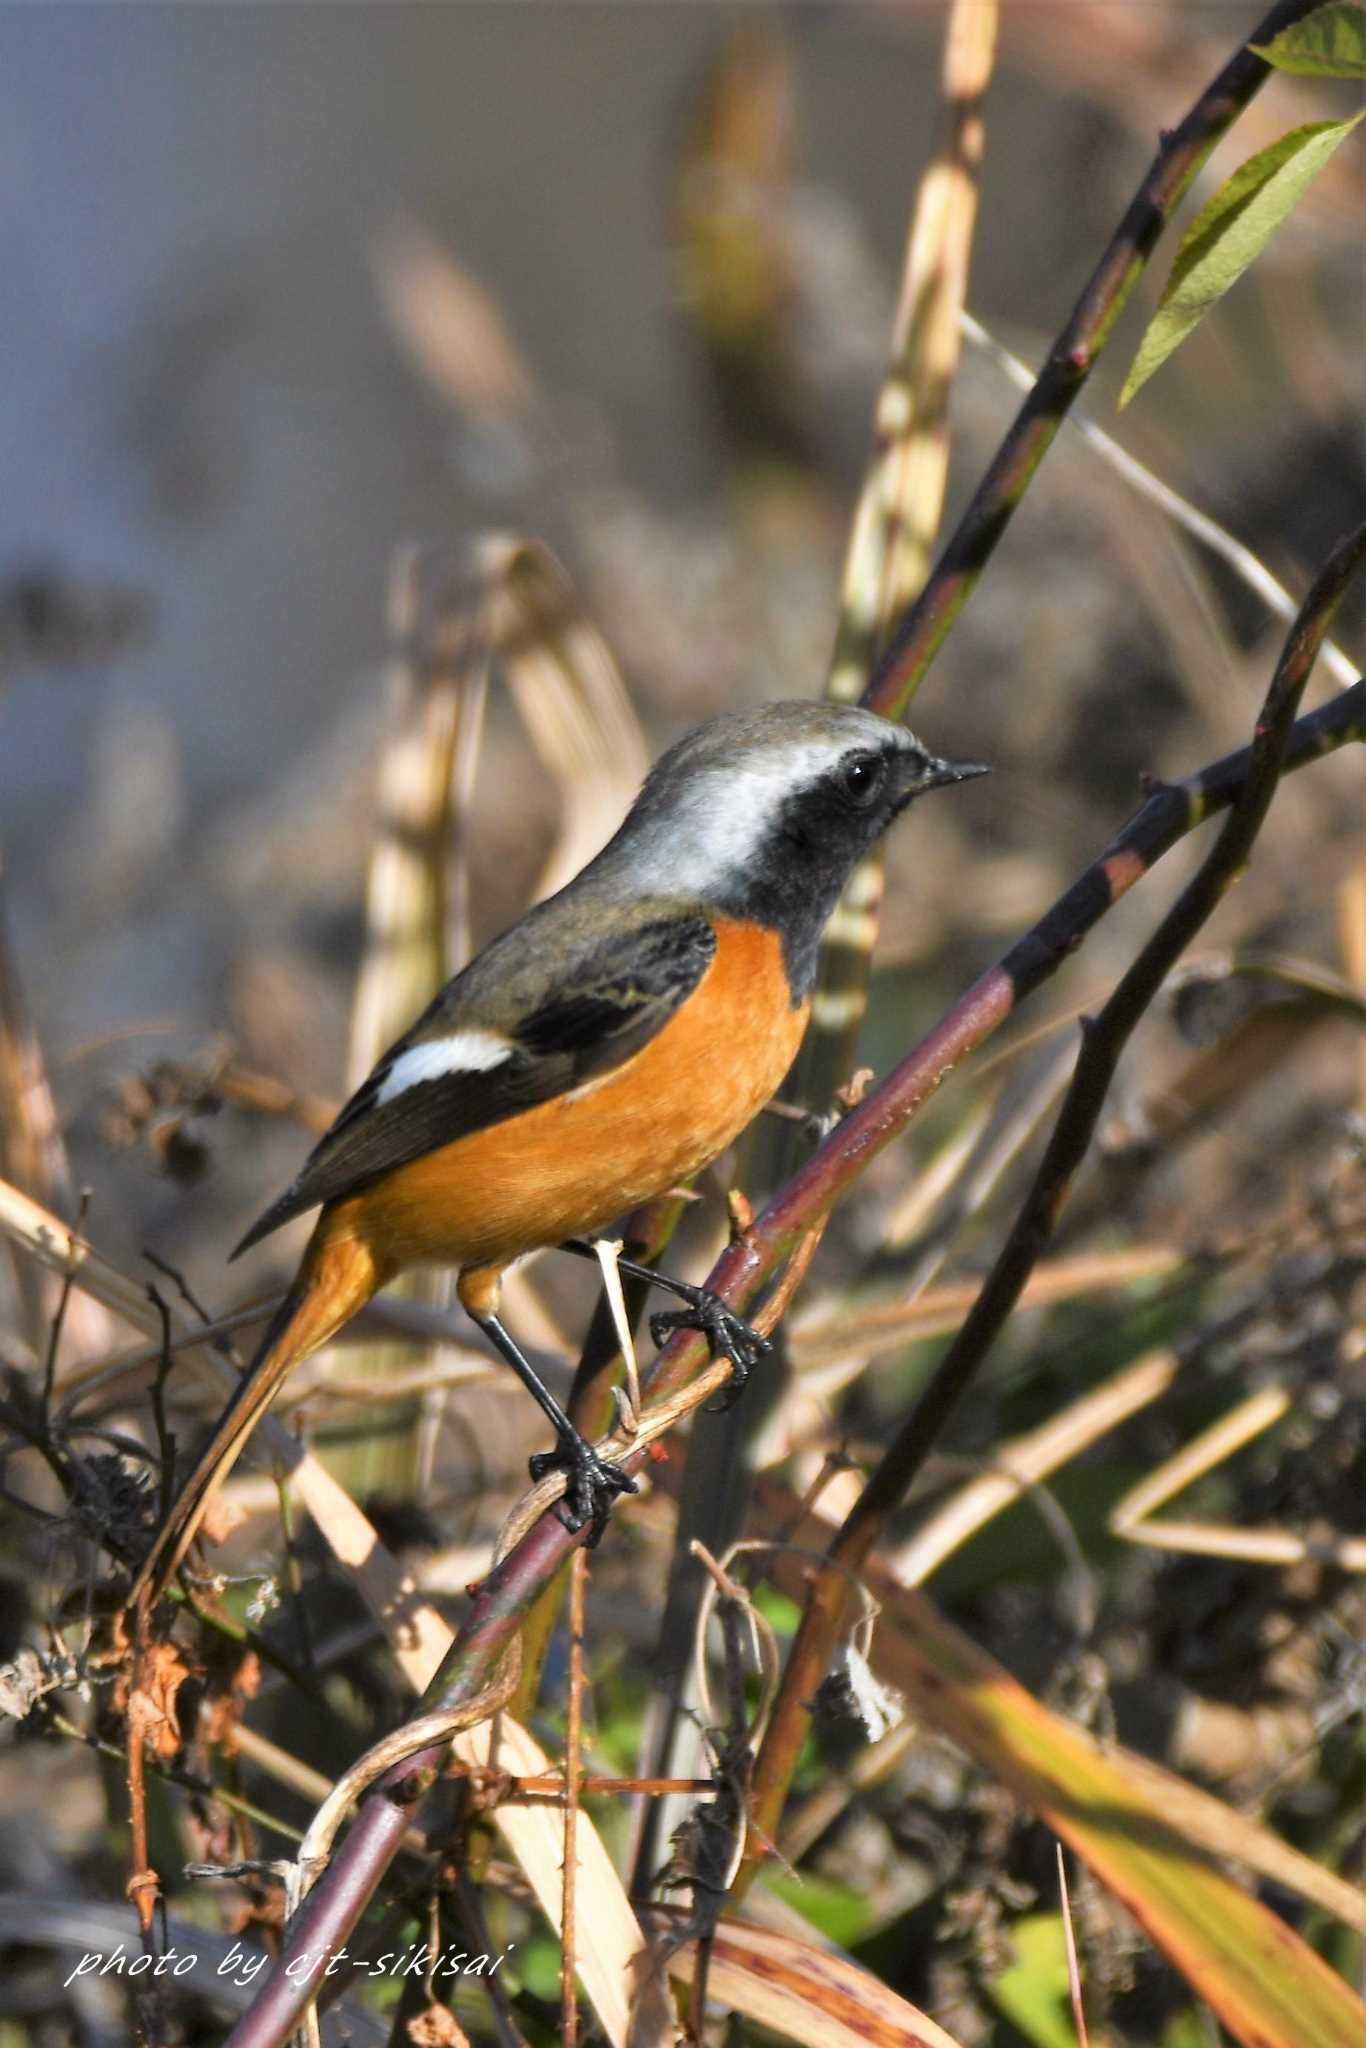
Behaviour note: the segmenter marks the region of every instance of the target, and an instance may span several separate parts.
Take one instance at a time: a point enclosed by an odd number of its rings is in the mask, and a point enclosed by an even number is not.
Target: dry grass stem
[[[577,1836],[579,1817],[584,1682],[585,1592],[588,1560],[586,1551],[578,1549],[571,1560],[567,1617],[569,1649],[564,1776],[564,1853],[561,1914],[561,2039],[567,2048],[575,2048],[579,2032],[576,1974],[578,1915],[577,1876],[578,1867]],[[619,1290],[620,1282],[614,1262],[611,1269]]]
[[[1065,1407],[1037,1429],[1002,1445],[990,1460],[990,1467],[953,1494],[910,1540],[887,1550],[888,1564],[903,1584],[918,1585],[992,1518],[1119,1425],[1160,1398],[1172,1385],[1180,1368],[1173,1353],[1163,1349],[1137,1361]]]
[[[515,1640],[511,1652],[491,1683],[475,1698],[448,1712],[418,1716],[371,1747],[333,1783],[305,1833],[296,1858],[299,1875],[295,1906],[305,1898],[329,1860],[334,1840],[349,1811],[377,1778],[425,1748],[452,1741],[456,1735],[495,1717],[515,1689],[519,1663]]]
[[[949,10],[941,78],[948,133],[921,180],[909,229],[888,371],[877,402],[874,449],[855,514],[841,588],[839,633],[826,691],[835,701],[857,701],[866,686],[874,655],[891,622],[923,584],[943,501],[948,465],[947,402],[959,354],[959,317],[964,299],[977,210],[978,176],[985,143],[983,104],[994,61],[997,20],[996,5],[962,0]]]
[[[755,1606],[749,1591],[730,1576],[729,1565],[750,1546],[742,1543],[732,1546],[722,1561],[714,1560],[703,1544],[696,1540],[689,1546],[707,1574],[707,1583],[698,1610],[694,1651],[694,1671],[699,1710],[705,1725],[720,1726],[723,1722],[712,1697],[708,1673],[707,1628],[719,1600],[729,1603],[744,1619],[761,1682],[760,1698],[749,1721],[751,1741],[759,1741],[778,1680],[780,1660],[776,1636],[770,1623]]]
[[[1063,1847],[1060,1842],[1055,1846],[1062,1922],[1064,1933],[1069,1991],[1078,2048],[1090,2048],[1084,2008],[1080,1968],[1078,1958]]]
[[[824,1305],[794,1327],[789,1340],[795,1366],[802,1372],[851,1357],[862,1362],[882,1352],[955,1330],[978,1293],[978,1283],[966,1281],[929,1288],[916,1300],[834,1314]],[[1046,1262],[1037,1268],[1021,1297],[1021,1306],[1050,1307],[1100,1290],[1125,1288],[1142,1281],[1169,1278],[1188,1262],[1173,1246],[1154,1244],[1112,1252],[1098,1252]]]
[[[1366,1896],[1356,1887],[1255,1821],[1161,1765],[1124,1746],[1106,1744],[1070,1722],[1067,1736],[1086,1752],[1115,1762],[1140,1794],[1186,1844],[1235,1861],[1319,1905],[1352,1928],[1366,1934]],[[871,1662],[880,1676],[902,1689],[927,1725],[942,1725],[950,1739],[962,1738],[953,1724],[964,1702],[943,1697],[944,1677],[951,1671],[955,1682],[986,1684],[994,1663],[945,1622],[923,1593],[911,1585],[898,1558],[876,1559],[868,1565],[865,1598],[878,1600],[889,1622],[874,1638]],[[797,1530],[801,1543],[773,1544],[766,1576],[782,1591],[800,1598],[810,1571],[801,1559],[825,1557],[836,1531],[834,1521],[816,1513]],[[754,1502],[759,1528],[791,1529],[795,1496],[768,1480]]]
[[[469,413],[491,425],[524,430],[533,425],[541,402],[536,379],[515,341],[493,295],[438,240],[413,220],[400,220],[377,236],[372,251],[372,264],[381,304],[398,338],[430,386],[458,414]]]
[[[640,725],[610,647],[585,610],[562,567],[540,542],[511,535],[486,538],[477,553],[485,584],[490,645],[541,765],[554,780],[561,801],[557,842],[534,887],[534,897],[544,897],[560,887],[605,843],[609,826],[625,812],[649,764]]]
[[[76,562],[0,573],[0,696],[18,739],[0,921],[0,1511],[20,1543],[0,1589],[14,1644],[0,1662],[0,1976],[0,2048],[67,2033],[161,2048],[222,2023],[235,2048],[561,2042],[675,2048],[758,2032],[825,2048],[963,2048],[1017,2028],[1120,2048],[1195,2026],[1272,2048],[1339,2048],[1365,2034],[1360,1756],[1366,1445],[1366,849],[1359,806],[1366,525],[1339,542],[1298,604],[1267,565],[1314,561],[1349,490],[1360,368],[1348,346],[1347,148],[1125,427],[1150,468],[1092,422],[1162,238],[1275,123],[1331,115],[1347,88],[1275,74],[1255,46],[1311,17],[1317,0],[1178,35],[1171,3],[1087,36],[995,0],[946,0],[937,17],[838,9],[816,40],[775,15],[696,42],[576,16],[572,49],[482,19],[463,65],[423,68],[418,44],[284,70],[303,192],[339,81],[371,120],[374,82],[409,83],[399,154],[439,198],[454,136],[482,206],[526,151],[495,66],[535,66],[533,167],[550,163],[558,92],[588,108],[631,41],[633,91],[541,197],[467,224],[506,303],[414,216],[371,229],[359,316],[339,270],[337,166],[307,247],[252,229],[188,271],[158,211],[129,209],[165,289],[129,298],[111,388],[157,499],[147,646],[114,632]],[[608,840],[664,738],[720,709],[817,689],[900,720],[970,600],[924,738],[997,769],[969,803],[925,806],[851,882],[828,928],[788,1097],[719,1164],[631,1215],[583,1268],[535,1251],[506,1271],[501,1311],[556,1400],[634,1488],[601,1530],[567,1527],[563,1470],[524,1486],[534,1407],[432,1271],[380,1295],[288,1381],[163,1598],[128,1595],[153,1525],[275,1303],[208,1278],[239,1212],[486,938],[571,878]],[[653,1270],[698,1282],[774,1344],[730,1415],[732,1369],[696,1327],[636,1358]],[[985,296],[1027,276],[1036,376],[965,310],[970,266],[986,261]],[[50,265],[70,180],[42,178],[27,241]],[[912,178],[912,215],[892,280],[869,233]],[[224,584],[166,541],[212,509]],[[492,1982],[441,1983],[453,1938],[510,1963]],[[388,621],[355,612],[356,568],[389,560]],[[170,1939],[204,1959],[187,1986],[139,1979]],[[401,1985],[322,1970],[409,1946]],[[672,252],[650,241],[649,161],[664,172]],[[257,1976],[219,1986],[217,1914]],[[718,807],[705,828],[743,857],[753,818]],[[443,1112],[445,1088],[406,1101],[415,1144]],[[315,398],[281,442],[278,403],[303,375]],[[828,145],[852,102],[867,130],[845,165]],[[977,234],[990,91],[994,222]],[[121,1942],[139,1961],[108,1978],[83,1962]],[[300,1239],[243,1269],[258,1296]],[[111,191],[145,146],[125,122]],[[1131,190],[1089,253],[1117,177]]]
[[[622,1240],[595,1239],[593,1245],[624,1366],[624,1394],[625,1408],[622,1418],[623,1425],[628,1432],[637,1425],[641,1409],[640,1379],[631,1324],[624,1297],[618,1261],[624,1249]]]
[[[1346,976],[1362,999],[1366,1001],[1366,856],[1339,885],[1337,902],[1340,942]],[[1358,1112],[1366,1122],[1366,1037],[1358,1051]]]
[[[1226,563],[1247,587],[1259,597],[1274,616],[1289,622],[1295,615],[1296,601],[1256,554],[1124,448],[1120,443],[1085,416],[1073,411],[1067,423],[1130,488],[1157,507],[1177,526]],[[1011,352],[966,309],[960,315],[963,334],[1000,368],[1013,387],[1025,394],[1033,388],[1039,374]],[[1330,638],[1324,642],[1323,660],[1337,682],[1349,687],[1361,672],[1349,655]]]
[[[1220,1466],[1290,1412],[1292,1398],[1282,1385],[1270,1385],[1251,1395],[1192,1440],[1122,1497],[1110,1512],[1109,1527],[1127,1541],[1190,1554],[1228,1558],[1268,1566],[1287,1567],[1314,1560],[1354,1573],[1366,1572],[1366,1538],[1344,1536],[1331,1529],[1297,1531],[1274,1527],[1243,1529],[1223,1524],[1171,1519],[1153,1520],[1153,1511]]]

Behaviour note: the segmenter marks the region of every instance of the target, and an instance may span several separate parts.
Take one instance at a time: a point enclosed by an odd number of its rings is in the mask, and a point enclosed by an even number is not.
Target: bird
[[[528,1252],[560,1246],[584,1254],[615,1219],[712,1163],[776,1092],[795,1056],[811,1008],[821,936],[853,867],[918,795],[986,773],[983,763],[938,758],[904,727],[858,706],[786,701],[721,714],[692,729],[657,760],[615,836],[564,888],[532,908],[472,959],[388,1049],[321,1138],[292,1183],[244,1234],[233,1258],[307,1211],[320,1211],[293,1281],[254,1358],[136,1572],[129,1600],[162,1593],[182,1563],[210,1500],[282,1381],[404,1269],[434,1264],[456,1269],[458,1300],[538,1403],[555,1431],[556,1447],[530,1459],[533,1479],[561,1466],[568,1477],[559,1510],[568,1527],[598,1540],[615,1498],[636,1483],[582,1438],[498,1316],[502,1274]],[[707,1290],[622,1261],[685,1305],[651,1320],[656,1343],[675,1327],[701,1329],[731,1364],[734,1391],[768,1345]]]

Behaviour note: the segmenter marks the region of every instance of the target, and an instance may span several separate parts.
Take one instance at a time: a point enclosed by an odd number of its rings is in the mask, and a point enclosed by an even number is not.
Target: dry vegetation
[[[252,802],[156,841],[156,747],[126,759],[78,844],[50,847],[115,941],[173,956],[199,911],[224,934],[214,1032],[90,1043],[80,1016],[34,1023],[80,922],[0,943],[0,1526],[4,1534],[0,2048],[289,2039],[254,2003],[301,1885],[329,1912],[339,1868],[368,1901],[352,1955],[506,1954],[499,1973],[332,1978],[321,2039],[399,2044],[624,2039],[700,2038],[1204,2048],[1222,2039],[1337,2048],[1366,2038],[1366,1651],[1366,865],[1358,672],[1323,632],[1361,638],[1358,334],[1351,333],[1351,173],[1333,170],[1200,343],[1146,392],[1148,448],[1291,586],[1281,615],[1228,535],[1200,536],[1068,424],[979,584],[1023,467],[978,507],[991,541],[942,560],[928,595],[971,594],[913,715],[947,750],[996,764],[987,800],[917,813],[829,951],[825,1039],[807,1047],[776,1111],[694,1193],[632,1220],[627,1236],[749,1301],[777,1339],[772,1367],[727,1417],[706,1415],[699,1346],[642,1347],[647,1481],[587,1559],[524,1488],[539,1423],[513,1379],[480,1350],[439,1275],[387,1297],[289,1385],[164,1609],[128,1615],[119,1598],[182,1463],[288,1273],[274,1240],[230,1282],[220,1252],[283,1179],[334,1103],[470,948],[575,870],[617,819],[658,739],[731,701],[832,690],[901,711],[939,637],[919,590],[999,442],[1015,400],[990,349],[958,340],[992,64],[990,9],[952,9],[940,162],[920,193],[863,498],[838,432],[841,401],[873,413],[892,295],[846,227],[798,178],[795,52],[774,27],[719,43],[667,148],[678,319],[713,423],[724,487],[686,518],[652,502],[614,454],[567,475],[565,403],[520,353],[505,312],[428,225],[379,239],[371,284],[410,375],[501,479],[521,530],[395,550],[383,708],[357,714]],[[1107,62],[1046,8],[1007,28],[1009,64],[1093,106],[1106,226],[1057,230],[1078,286],[1124,209],[1125,120],[1172,127],[1253,22],[1222,8],[1194,36],[1160,9],[1106,11]],[[0,682],[38,674],[79,702],[84,663],[135,662],[156,611],[128,592],[25,571],[4,593]],[[509,1288],[510,1319],[583,1421],[612,1424],[617,1330],[588,1270],[544,1256]],[[1222,171],[1322,104],[1278,77],[1242,120]],[[356,1761],[407,1726],[420,1694],[429,1722],[374,1758],[389,1787],[341,1834]],[[198,1957],[182,1979],[82,1967],[120,1948]],[[1178,452],[1189,432],[1212,464],[1203,496]],[[8,748],[25,745],[18,687],[0,707]],[[1051,279],[1035,295],[1041,332],[1069,303]],[[1050,436],[1073,392],[1033,400]]]

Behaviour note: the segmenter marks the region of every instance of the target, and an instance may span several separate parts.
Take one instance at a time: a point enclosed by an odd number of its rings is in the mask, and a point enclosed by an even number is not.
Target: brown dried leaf
[[[253,1649],[238,1653],[235,1646],[229,1646],[234,1654],[224,1668],[210,1670],[209,1683],[201,1710],[201,1726],[204,1741],[235,1753],[237,1732],[246,1705],[259,1691],[261,1676],[260,1658]]]
[[[128,1688],[121,1703],[119,1696],[127,1682],[121,1680],[115,1691],[115,1705],[123,1704],[129,1735],[138,1735],[149,1752],[167,1762],[177,1755],[182,1741],[177,1712],[178,1689],[192,1674],[177,1645],[167,1640],[151,1642],[139,1660],[138,1685]]]
[[[243,1525],[247,1518],[243,1511],[220,1493],[214,1497],[204,1512],[199,1529],[200,1541],[214,1548],[225,1542]]]
[[[407,2021],[406,2033],[408,2040],[417,2048],[470,2048],[469,2038],[447,2007],[431,2006]]]
[[[939,2048],[959,2048],[953,2037],[854,1962],[773,1930],[727,1917],[721,1921],[712,1943],[708,1987],[711,1998],[810,2048]],[[669,1972],[690,1983],[696,1957],[690,1944],[668,1955]],[[650,1908],[649,1923],[662,1933],[684,1917],[665,1908]]]

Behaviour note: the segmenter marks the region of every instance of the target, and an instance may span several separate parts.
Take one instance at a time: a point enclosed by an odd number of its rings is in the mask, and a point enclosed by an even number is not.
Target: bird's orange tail
[[[289,1372],[331,1338],[372,1296],[389,1275],[381,1271],[369,1246],[356,1236],[338,1234],[325,1211],[304,1254],[295,1280],[192,1473],[181,1488],[135,1578],[129,1602],[134,1604],[150,1586],[152,1599],[159,1597],[182,1562],[215,1491],[238,1457],[258,1419]]]

